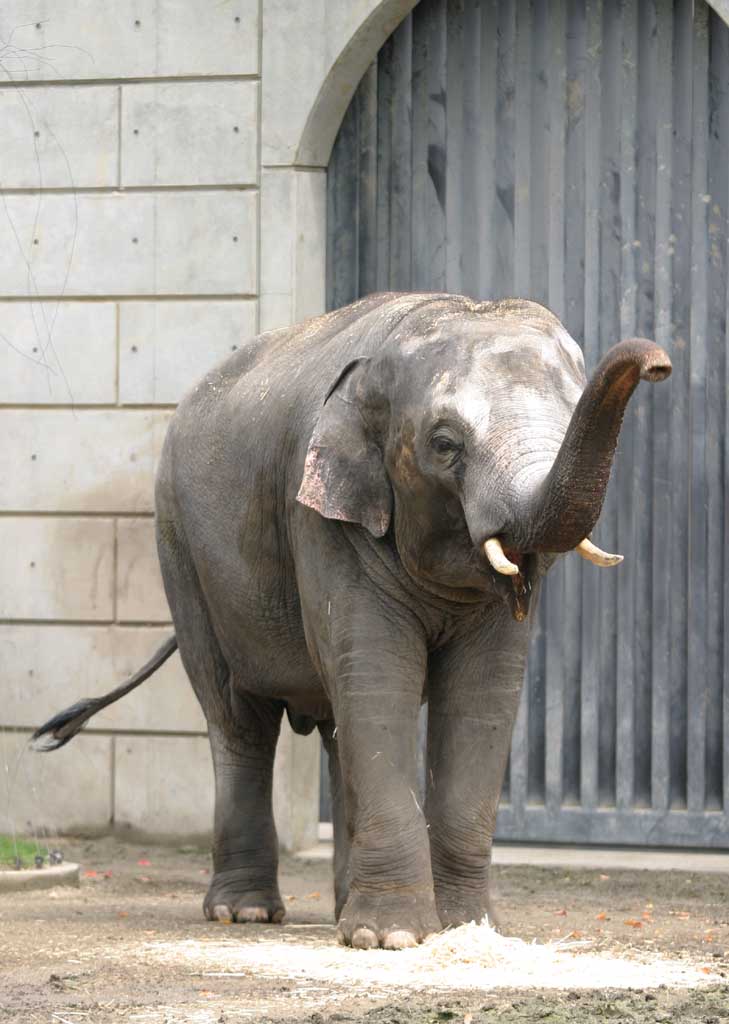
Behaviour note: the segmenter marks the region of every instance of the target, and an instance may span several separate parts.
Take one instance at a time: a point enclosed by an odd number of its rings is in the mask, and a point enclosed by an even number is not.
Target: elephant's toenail
[[[383,945],[385,949],[396,950],[415,947],[418,943],[413,933],[405,930],[395,930],[386,935]]]
[[[215,905],[212,914],[212,919],[222,923],[233,923],[233,915],[230,909],[227,905]]]
[[[370,949],[378,947],[379,943],[376,934],[370,929],[366,927],[359,927],[354,932],[352,938],[352,947],[362,949]]]
[[[269,915],[267,909],[263,907],[241,907],[236,912],[236,920],[240,923],[265,923],[269,921]]]
[[[272,923],[276,923],[277,924],[282,922],[285,916],[285,908],[279,908],[272,913],[271,918]]]

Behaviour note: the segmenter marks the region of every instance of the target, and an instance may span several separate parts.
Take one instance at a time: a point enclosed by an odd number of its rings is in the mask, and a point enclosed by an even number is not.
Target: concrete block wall
[[[212,820],[212,774],[203,720],[176,655],[144,688],[94,720],[92,728],[62,751],[43,757],[22,752],[30,730],[51,713],[79,698],[105,692],[144,662],[170,630],[153,537],[153,480],[159,453],[175,402],[205,371],[258,330],[277,327],[323,311],[324,301],[326,163],[339,124],[364,68],[416,0],[228,0],[6,0],[0,7],[0,518],[0,757],[8,785],[0,791],[0,831],[31,824],[60,830],[124,828],[171,835],[207,833]],[[309,845],[317,833],[318,741],[282,735],[275,782],[277,824],[285,846]]]

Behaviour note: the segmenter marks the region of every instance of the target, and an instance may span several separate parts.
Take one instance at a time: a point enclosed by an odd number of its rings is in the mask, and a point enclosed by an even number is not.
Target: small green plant
[[[16,867],[16,858],[20,859],[23,868],[31,868],[35,866],[35,857],[40,854],[47,863],[47,851],[45,846],[38,846],[34,841],[20,837],[16,837],[0,834],[0,870]]]

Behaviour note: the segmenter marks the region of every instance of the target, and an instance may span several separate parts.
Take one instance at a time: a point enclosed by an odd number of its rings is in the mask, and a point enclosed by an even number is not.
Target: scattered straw
[[[185,940],[181,942],[149,942],[144,948],[143,957],[165,963],[188,962],[192,974],[207,976],[252,975],[293,981],[302,991],[325,985],[333,995],[339,987],[342,997],[355,994],[384,995],[399,991],[517,988],[648,988],[660,986],[691,987],[721,981],[717,975],[704,973],[701,968],[685,961],[642,955],[639,960],[587,952],[585,942],[530,943],[497,934],[486,922],[468,924],[432,937],[421,946],[396,952],[382,950],[360,951],[335,945],[333,929],[323,927],[241,932],[227,932],[225,939]]]

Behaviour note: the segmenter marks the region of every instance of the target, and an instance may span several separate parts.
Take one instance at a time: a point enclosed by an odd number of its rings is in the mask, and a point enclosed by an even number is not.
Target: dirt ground
[[[504,932],[539,944],[568,938],[573,947],[564,956],[566,971],[558,964],[532,976],[526,946],[511,966],[487,971],[488,984],[473,984],[467,963],[451,989],[448,961],[428,960],[423,948],[398,953],[349,951],[335,945],[329,863],[284,859],[280,879],[289,914],[284,926],[226,925],[204,921],[200,906],[209,877],[209,858],[205,850],[148,846],[108,839],[64,841],[65,858],[82,863],[81,887],[0,896],[0,1022],[64,1024],[232,1024],[239,1021],[375,1024],[428,1024],[443,1021],[488,1024],[533,1021],[561,1022],[610,1021],[729,1024],[729,876],[678,873],[569,871],[518,866],[493,869]]]

